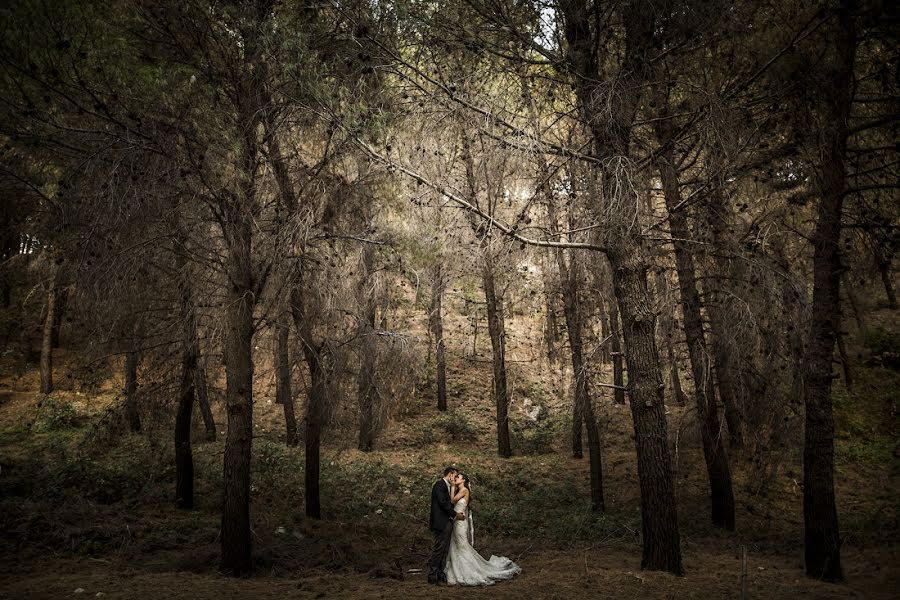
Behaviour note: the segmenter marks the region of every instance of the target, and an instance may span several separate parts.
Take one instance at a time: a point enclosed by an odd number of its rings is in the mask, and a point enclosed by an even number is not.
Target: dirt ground
[[[213,574],[182,572],[156,573],[114,563],[84,558],[63,559],[50,556],[4,556],[0,574],[0,595],[1,599],[56,598],[151,599],[185,598],[218,600],[235,599],[337,598],[341,599],[398,598],[403,600],[458,597],[512,599],[531,598],[565,600],[579,598],[614,599],[714,600],[740,598],[740,557],[687,548],[685,554],[686,577],[640,571],[638,554],[605,548],[582,551],[531,553],[517,558],[524,572],[514,580],[483,588],[432,587],[425,582],[422,574],[407,572],[422,565],[404,565],[403,579],[376,576],[370,573],[316,571],[299,577],[266,575],[245,579],[232,579]],[[797,598],[822,599],[856,598],[875,600],[897,598],[897,574],[888,567],[897,564],[897,550],[879,550],[877,555],[850,549],[845,554],[847,583],[836,585],[806,579],[798,561],[771,555],[748,555],[748,598],[763,599]]]

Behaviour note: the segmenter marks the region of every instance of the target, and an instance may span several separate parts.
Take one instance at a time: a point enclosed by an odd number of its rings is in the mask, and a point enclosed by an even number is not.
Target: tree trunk
[[[675,403],[679,406],[685,406],[687,399],[682,387],[679,373],[679,369],[674,347],[675,318],[673,306],[670,302],[663,302],[661,329],[662,329],[667,361],[669,365],[669,381]],[[665,277],[661,272],[657,272],[655,279],[658,298],[668,297],[664,292],[667,287]]]
[[[858,330],[860,333],[865,332],[866,328],[865,318],[857,296],[849,277],[845,277],[844,282],[843,289],[851,307]]]
[[[728,328],[729,319],[726,304],[729,300],[725,292],[726,286],[722,278],[734,274],[734,268],[730,261],[717,252],[712,255],[711,267],[712,273],[706,278],[708,301],[706,306],[710,321],[715,377],[718,386],[719,396],[723,404],[725,418],[728,428],[731,448],[741,448],[744,442],[743,421],[743,398],[738,395],[740,371]],[[711,234],[714,248],[726,248],[730,245],[725,233],[726,221],[721,211],[724,211],[724,202],[718,193],[711,193],[702,205],[705,219]]]
[[[589,381],[583,357],[582,318],[579,309],[577,271],[578,267],[574,251],[570,251],[570,260],[567,266],[562,252],[557,252],[561,282],[563,286],[563,298],[567,329],[571,354],[574,380],[574,412],[585,425],[587,430],[590,470],[591,505],[593,511],[605,511],[605,504],[603,494],[602,461],[599,431],[590,395]],[[577,458],[581,458],[581,428],[579,422]]]
[[[360,344],[360,365],[357,381],[357,396],[360,413],[358,445],[358,449],[365,452],[373,451],[377,433],[379,415],[374,414],[377,395],[375,376],[377,350],[374,338],[374,333],[377,307],[371,292],[372,274],[374,263],[374,246],[366,243],[362,253],[360,285],[357,291],[358,301],[362,312],[357,334]]]
[[[805,535],[805,568],[808,576],[829,581],[843,580],[840,553],[841,544],[834,492],[834,422],[831,396],[832,360],[836,338],[840,329],[840,305],[839,296],[842,268],[839,249],[843,200],[847,189],[845,163],[852,89],[856,39],[854,19],[849,2],[845,0],[836,11],[837,15],[835,31],[831,37],[835,61],[829,72],[828,88],[824,90],[824,125],[820,135],[824,143],[819,150],[822,162],[817,165],[816,181],[821,194],[814,234],[812,317],[803,376],[805,411],[804,468],[803,504]]]
[[[51,252],[49,256],[48,285],[46,294],[46,310],[43,330],[40,361],[40,393],[49,394],[54,390],[53,377],[53,328],[56,317],[58,294],[58,283],[60,268],[55,255]]]
[[[54,349],[59,348],[60,344],[60,332],[63,320],[68,303],[69,295],[69,291],[67,287],[58,288],[51,335],[51,344]]]
[[[621,344],[621,329],[619,323],[619,317],[617,303],[616,299],[614,298],[609,301],[607,320],[608,319],[611,341],[611,356],[613,365],[614,391],[614,402],[621,405],[625,405],[625,396],[623,366],[623,356]]]
[[[489,333],[492,347],[493,379],[493,393],[496,404],[496,414],[499,456],[507,458],[512,455],[510,443],[508,420],[509,399],[508,395],[505,362],[505,328],[502,299],[496,294],[493,270],[489,259],[485,258],[482,267],[482,280],[486,302]]]
[[[124,368],[125,415],[128,422],[130,431],[135,432],[141,432],[141,421],[137,405],[137,371],[139,360],[138,354],[132,351],[126,353]]]
[[[557,314],[556,286],[553,280],[550,266],[548,264],[543,270],[544,295],[546,315],[544,327],[544,336],[547,346],[547,356],[550,366],[558,364],[559,327],[557,323]],[[553,202],[552,197],[549,202]]]
[[[659,156],[658,167],[662,183],[676,262],[676,268],[679,284],[684,326],[694,383],[697,411],[707,470],[711,501],[711,517],[713,525],[732,531],[735,525],[734,502],[730,469],[727,454],[720,433],[717,409],[701,313],[700,297],[697,286],[694,260],[685,240],[690,239],[690,233],[685,213],[679,209],[682,203],[674,162],[674,154],[670,147]],[[657,125],[657,134],[661,145],[667,146],[670,134],[665,130],[666,125]]]
[[[431,331],[435,341],[436,382],[437,394],[437,407],[439,411],[447,411],[446,369],[445,346],[443,326],[442,299],[445,285],[442,261],[438,259],[434,269],[431,288],[431,310],[429,322]]]
[[[297,428],[292,391],[291,374],[291,367],[289,359],[289,325],[279,320],[277,327],[276,350],[276,403],[282,405],[285,417],[286,431],[285,441],[287,446],[292,447],[298,444]]]
[[[204,423],[205,431],[205,438],[207,442],[215,442],[217,436],[216,425],[209,401],[205,369],[198,364],[195,374],[195,387],[197,400]],[[197,355],[199,356],[199,344]]]
[[[875,258],[887,299],[888,309],[897,310],[898,306],[891,276],[891,260],[889,256],[886,256],[883,250],[876,246],[875,253]]]
[[[251,224],[245,219],[234,218],[229,225],[226,237],[229,253],[229,278],[231,282],[226,303],[225,333],[226,337],[225,359],[227,380],[226,391],[227,427],[224,456],[224,497],[222,517],[221,554],[220,569],[225,573],[237,576],[247,574],[252,570],[252,553],[250,523],[250,467],[252,438],[253,376],[252,348],[254,297],[251,256]]]
[[[179,290],[182,333],[181,370],[174,434],[176,477],[175,501],[178,508],[185,509],[193,509],[194,495],[194,469],[192,453],[191,426],[195,396],[195,374],[198,360],[194,301],[189,274],[186,268],[186,259],[180,258],[179,269],[180,273]]]

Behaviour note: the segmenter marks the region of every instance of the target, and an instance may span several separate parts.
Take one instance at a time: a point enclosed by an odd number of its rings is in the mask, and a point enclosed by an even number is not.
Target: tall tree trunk
[[[493,269],[489,258],[485,257],[482,267],[482,280],[486,302],[488,325],[492,348],[493,378],[493,394],[496,405],[496,417],[498,441],[498,455],[506,459],[512,455],[508,421],[509,399],[508,395],[505,360],[505,327],[503,311],[503,301],[496,293]]]
[[[744,440],[743,424],[744,420],[743,399],[738,394],[740,377],[739,358],[735,353],[729,333],[727,303],[731,298],[725,293],[726,285],[722,278],[734,274],[734,265],[719,252],[713,252],[711,264],[712,272],[705,280],[708,300],[706,307],[710,320],[715,377],[718,386],[719,396],[723,404],[725,419],[728,427],[730,444],[735,449],[743,446]],[[725,232],[727,226],[724,211],[724,200],[717,191],[708,196],[701,206],[712,237],[714,247],[721,249],[731,246]]]
[[[613,365],[614,393],[614,402],[621,405],[625,405],[625,396],[623,366],[623,355],[621,343],[621,332],[617,302],[615,297],[608,302],[608,311],[607,320],[608,320],[611,339],[611,356]]]
[[[68,303],[69,295],[69,291],[67,287],[58,287],[51,336],[51,344],[54,349],[59,348],[60,344],[60,332],[63,320]]]
[[[289,358],[289,324],[285,323],[282,316],[277,326],[276,349],[276,403],[282,405],[285,417],[286,431],[285,441],[287,446],[292,447],[298,444],[297,427],[292,390],[291,375],[291,366]]]
[[[735,523],[734,502],[730,469],[726,450],[721,437],[714,389],[712,383],[712,372],[703,327],[700,301],[693,258],[685,240],[690,239],[690,233],[686,215],[680,208],[682,203],[674,162],[673,152],[670,146],[659,156],[658,167],[661,178],[676,262],[676,268],[679,284],[684,326],[694,383],[697,411],[708,477],[711,501],[711,519],[714,526],[734,530]],[[670,133],[663,124],[657,126],[657,133],[661,146],[667,146]]]
[[[125,415],[128,422],[130,431],[135,432],[141,432],[141,420],[137,405],[137,371],[139,360],[137,352],[131,351],[126,353],[124,368]]]
[[[205,369],[198,364],[195,374],[195,387],[197,400],[204,423],[206,441],[211,442],[216,441],[217,434],[216,425],[209,401],[207,383]],[[197,354],[199,358],[199,343]]]
[[[49,257],[48,282],[46,297],[46,308],[42,339],[40,362],[40,393],[49,394],[54,390],[53,377],[53,329],[56,316],[58,295],[58,282],[60,274],[60,266],[54,252],[50,252]]]
[[[888,307],[893,310],[897,309],[898,305],[891,276],[891,261],[890,256],[886,256],[883,250],[876,245],[875,250],[875,258],[887,299]]]
[[[252,350],[254,296],[251,259],[251,228],[248,222],[236,221],[229,229],[229,277],[231,283],[226,304],[226,391],[227,425],[224,456],[224,494],[221,545],[221,570],[232,575],[248,574],[252,569],[252,554],[250,528],[250,467],[252,438],[253,374]]]
[[[803,504],[805,535],[805,563],[807,576],[830,581],[843,580],[840,553],[841,544],[834,492],[834,422],[831,396],[832,360],[836,338],[840,330],[840,281],[842,270],[839,247],[843,200],[847,189],[845,160],[852,93],[856,35],[851,2],[844,0],[836,11],[836,27],[832,36],[834,64],[830,66],[828,88],[823,90],[824,125],[820,135],[824,142],[819,151],[822,162],[817,165],[816,182],[821,195],[814,234],[812,317],[803,376],[805,411],[804,468]]]
[[[175,501],[178,508],[185,509],[193,509],[194,495],[194,469],[192,453],[191,427],[195,394],[195,374],[198,361],[194,301],[189,274],[186,268],[186,259],[180,258],[179,263],[180,279],[179,283],[180,311],[182,330],[181,370],[174,434],[176,477]]]
[[[447,411],[446,367],[445,346],[443,327],[443,320],[442,301],[445,285],[442,259],[439,258],[435,264],[431,287],[431,310],[429,322],[430,328],[435,341],[436,384],[437,392],[437,407],[439,411]]]
[[[857,295],[850,280],[850,278],[845,276],[844,281],[843,289],[851,307],[858,330],[861,333],[865,331],[867,327],[866,326],[865,318]]]
[[[661,329],[663,333],[663,341],[666,353],[666,359],[669,365],[669,379],[673,397],[678,406],[685,406],[687,398],[681,384],[679,369],[674,347],[675,318],[673,306],[670,302],[663,301]],[[668,296],[664,291],[668,287],[663,272],[657,272],[655,278],[657,297],[664,298]]]
[[[655,315],[647,285],[647,242],[641,238],[637,199],[631,196],[629,181],[633,176],[629,150],[630,136],[644,83],[652,77],[652,69],[648,59],[652,52],[657,6],[650,0],[633,0],[622,7],[624,34],[622,59],[613,77],[616,94],[599,87],[605,81],[597,53],[600,43],[592,31],[593,9],[586,0],[559,0],[556,4],[562,17],[568,63],[574,77],[571,82],[585,121],[592,132],[594,151],[600,160],[602,196],[597,199],[598,216],[606,220],[608,227],[604,235],[615,294],[622,322],[640,484],[643,543],[642,568],[683,574],[673,475],[668,443],[662,380],[655,336]],[[602,98],[605,106],[597,106]]]
[[[587,430],[590,470],[591,505],[593,511],[605,511],[605,504],[603,494],[602,461],[599,431],[590,395],[589,381],[583,357],[582,331],[583,327],[581,312],[579,312],[577,263],[574,251],[570,251],[570,260],[567,266],[561,251],[557,253],[561,280],[563,285],[563,301],[570,347],[574,380],[574,412],[584,424]],[[579,440],[578,458],[581,457],[580,439],[581,426],[577,432]]]
[[[375,415],[375,404],[377,396],[377,389],[375,384],[376,352],[374,333],[377,307],[371,291],[371,278],[374,262],[374,246],[366,243],[362,253],[360,285],[357,294],[362,313],[358,330],[361,351],[360,360],[360,367],[357,379],[357,398],[360,412],[358,449],[365,452],[373,450],[378,427],[379,415]]]
[[[549,263],[542,271],[543,276],[545,305],[546,315],[544,327],[544,337],[547,347],[547,356],[550,366],[558,364],[559,327],[557,321],[557,310],[556,287]],[[553,198],[548,201],[553,203]]]

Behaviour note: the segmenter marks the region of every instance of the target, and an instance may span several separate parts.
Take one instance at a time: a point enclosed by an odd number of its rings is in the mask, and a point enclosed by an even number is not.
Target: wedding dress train
[[[497,581],[510,579],[522,571],[516,563],[505,557],[491,556],[489,560],[485,560],[473,547],[472,542],[474,528],[470,514],[467,519],[455,521],[445,568],[448,584],[453,585],[490,585]],[[454,508],[456,512],[466,512],[466,499],[462,498],[456,504]]]

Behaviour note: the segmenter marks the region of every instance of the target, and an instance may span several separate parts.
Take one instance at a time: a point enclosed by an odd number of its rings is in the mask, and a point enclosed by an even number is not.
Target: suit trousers
[[[446,575],[444,572],[444,567],[449,549],[451,539],[455,521],[451,519],[443,531],[432,530],[434,541],[431,556],[428,562],[428,582],[446,581]]]

